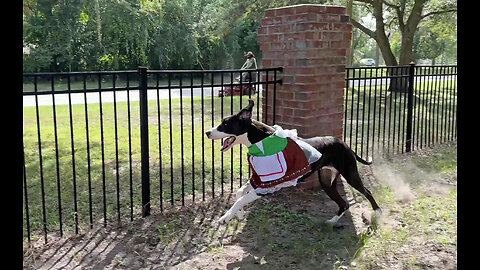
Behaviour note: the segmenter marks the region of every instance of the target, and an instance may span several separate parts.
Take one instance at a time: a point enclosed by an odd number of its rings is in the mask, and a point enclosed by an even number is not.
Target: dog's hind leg
[[[342,175],[346,181],[348,183],[354,188],[361,193],[368,199],[371,204],[374,211],[380,214],[381,214],[381,210],[380,208],[373,197],[372,193],[365,187],[360,176],[356,167],[355,165],[354,167],[347,171],[346,175]]]
[[[250,183],[250,181],[247,181],[242,187],[237,190],[236,195],[236,200],[240,199],[243,196],[249,192],[253,190],[253,188]],[[237,211],[236,215],[239,220],[243,220],[244,218],[245,211],[244,211],[243,207]]]
[[[337,186],[337,181],[339,178],[339,172],[333,167],[326,166],[318,171],[319,180],[322,187],[327,194],[332,200],[336,202],[339,207],[339,209],[336,216],[326,222],[333,226],[337,224],[338,221],[343,215],[349,206],[347,202],[342,198],[338,191]]]

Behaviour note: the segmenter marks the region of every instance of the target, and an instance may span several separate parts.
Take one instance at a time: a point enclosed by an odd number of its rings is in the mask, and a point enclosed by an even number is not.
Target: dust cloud
[[[403,203],[407,203],[413,201],[415,198],[415,196],[411,189],[409,181],[406,180],[407,176],[405,175],[411,175],[411,172],[406,172],[404,171],[400,172],[396,171],[383,161],[379,162],[377,161],[375,167],[374,165],[373,171],[378,182],[389,187],[394,193],[395,198],[399,201]],[[412,166],[414,171],[418,171],[419,170],[414,164],[410,164],[403,169],[408,169],[408,171],[412,171]]]

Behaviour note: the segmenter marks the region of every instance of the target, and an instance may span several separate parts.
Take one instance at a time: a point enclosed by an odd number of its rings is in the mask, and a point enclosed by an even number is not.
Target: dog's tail
[[[370,165],[372,164],[372,160],[369,156],[368,161],[365,160],[360,157],[354,152],[352,151],[355,156],[356,160],[365,165]]]

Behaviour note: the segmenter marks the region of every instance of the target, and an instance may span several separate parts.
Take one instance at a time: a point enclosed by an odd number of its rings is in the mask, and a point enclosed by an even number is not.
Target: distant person
[[[242,69],[258,69],[256,61],[254,54],[250,51],[244,55],[248,58],[247,59],[241,68]],[[242,73],[242,81],[248,81],[249,75],[249,73]]]
[[[256,61],[254,54],[250,51],[244,55],[248,58],[247,59],[241,68],[242,69],[253,69],[253,65],[255,69],[258,69]]]

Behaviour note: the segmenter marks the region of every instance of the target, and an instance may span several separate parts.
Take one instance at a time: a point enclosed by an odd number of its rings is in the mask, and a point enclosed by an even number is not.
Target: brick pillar
[[[283,76],[283,84],[276,87],[276,123],[286,129],[297,129],[300,137],[322,136],[329,135],[342,138],[343,130],[345,71],[346,56],[349,52],[352,30],[345,7],[304,4],[266,10],[264,18],[258,32],[258,39],[263,58],[262,67],[284,67]],[[273,113],[273,87],[269,85],[268,104],[264,102],[263,107],[264,122],[271,124]],[[263,96],[265,98],[265,90]]]

